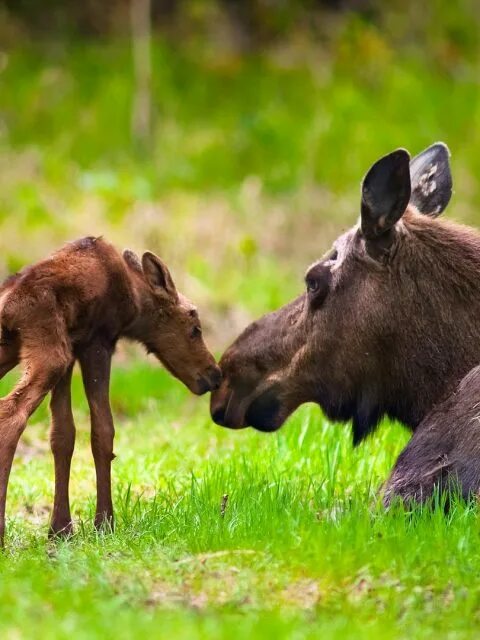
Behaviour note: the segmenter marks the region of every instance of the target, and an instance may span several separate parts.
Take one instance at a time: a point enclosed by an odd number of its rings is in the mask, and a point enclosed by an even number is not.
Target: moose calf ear
[[[155,289],[163,289],[168,295],[176,298],[178,294],[170,273],[167,267],[159,257],[150,252],[145,252],[142,257],[142,266],[145,277],[150,286]]]
[[[380,237],[395,225],[407,208],[411,194],[411,189],[409,163],[410,157],[407,151],[403,149],[398,149],[377,161],[369,170],[362,183],[361,220],[361,229],[366,238],[373,239]]]
[[[448,148],[442,141],[432,145],[411,160],[410,165],[410,171],[412,190],[410,202],[417,208],[419,212],[432,217],[436,217],[445,209],[449,202],[452,194],[452,179],[449,162],[450,153]]]

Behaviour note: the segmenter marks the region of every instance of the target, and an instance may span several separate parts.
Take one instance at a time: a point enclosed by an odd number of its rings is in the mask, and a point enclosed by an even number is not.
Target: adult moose
[[[211,398],[211,415],[218,424],[231,428],[251,426],[261,431],[275,431],[302,402],[317,402],[331,420],[352,421],[353,440],[356,445],[375,429],[383,415],[398,419],[415,432],[424,419],[431,424],[429,413],[451,394],[462,379],[480,360],[480,234],[472,229],[437,219],[450,200],[452,187],[447,146],[437,142],[411,161],[408,153],[401,148],[381,158],[369,170],[362,184],[360,223],[338,238],[330,252],[306,271],[306,292],[284,307],[252,323],[227,350],[220,361],[224,381]],[[402,494],[402,477],[410,473],[408,494],[417,496],[421,476],[445,467],[442,440],[452,442],[451,433],[463,426],[454,422],[434,430],[433,441],[429,441],[431,468],[420,469],[412,482],[411,471],[422,464],[413,436],[409,457],[388,492]]]

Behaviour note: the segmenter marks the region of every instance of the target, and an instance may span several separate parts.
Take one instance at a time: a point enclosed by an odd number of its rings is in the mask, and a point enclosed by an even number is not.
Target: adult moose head
[[[370,168],[362,184],[360,223],[337,239],[329,253],[309,268],[306,274],[306,292],[285,306],[251,324],[226,351],[220,362],[224,377],[221,387],[211,397],[211,411],[214,422],[230,428],[253,427],[262,431],[276,431],[299,405],[306,402],[317,402],[331,420],[352,421],[354,444],[358,443],[376,427],[382,416],[387,415],[414,429],[435,404],[452,391],[457,383],[480,359],[480,235],[474,230],[437,219],[449,201],[452,189],[447,146],[437,142],[411,161],[407,151],[399,149],[380,159]]]

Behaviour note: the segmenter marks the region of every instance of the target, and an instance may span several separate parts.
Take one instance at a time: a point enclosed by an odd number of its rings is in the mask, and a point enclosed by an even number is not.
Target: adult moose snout
[[[301,361],[293,357],[305,344],[306,335],[304,331],[292,331],[304,312],[304,298],[301,296],[280,310],[263,317],[262,321],[252,323],[223,355],[219,363],[222,373],[222,382],[218,390],[212,393],[210,408],[213,421],[221,426],[233,429],[241,429],[249,426],[264,432],[276,431],[289,415],[301,403],[292,394],[297,388],[288,384],[288,366],[302,366]],[[278,341],[272,339],[272,335],[281,336]],[[289,362],[285,362],[286,354],[290,355]]]
[[[226,426],[225,421],[229,397],[230,396],[228,388],[225,381],[211,394],[210,407],[211,417],[215,423],[221,426]]]
[[[233,429],[239,429],[249,426],[263,432],[270,432],[275,431],[280,427],[284,420],[281,410],[281,404],[278,397],[278,387],[274,385],[254,395],[256,397],[247,396],[243,401],[237,402],[233,397],[233,393],[228,387],[226,380],[211,396],[211,415],[214,422],[221,426]]]
[[[227,379],[223,376],[222,381],[218,388],[212,393],[210,403],[210,410],[213,421],[217,424],[221,426],[233,429],[239,429],[246,426],[236,410],[238,406],[237,402],[232,402],[232,392]]]

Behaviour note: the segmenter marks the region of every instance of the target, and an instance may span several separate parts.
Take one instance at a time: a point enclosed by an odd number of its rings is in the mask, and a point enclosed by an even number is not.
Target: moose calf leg
[[[95,519],[96,528],[106,527],[112,529],[114,525],[113,507],[111,493],[111,463],[114,457],[113,450],[114,428],[109,399],[109,390],[111,355],[111,350],[100,343],[96,343],[89,346],[80,357],[80,361],[84,385],[91,415],[91,445],[96,469],[97,489],[97,501]]]
[[[75,427],[71,404],[71,381],[73,366],[73,362],[53,389],[50,406],[51,412],[51,426],[50,439],[51,449],[54,457],[55,473],[55,488],[54,503],[49,534],[51,536],[67,536],[72,533],[73,528],[70,510],[69,493],[69,485],[71,461],[74,449],[75,439]]]
[[[0,543],[3,547],[5,527],[5,514],[7,487],[11,468],[18,441],[25,428],[28,418],[39,405],[47,393],[64,373],[68,364],[63,357],[47,351],[37,354],[30,353],[25,359],[25,373],[22,379],[11,393],[0,401]]]

